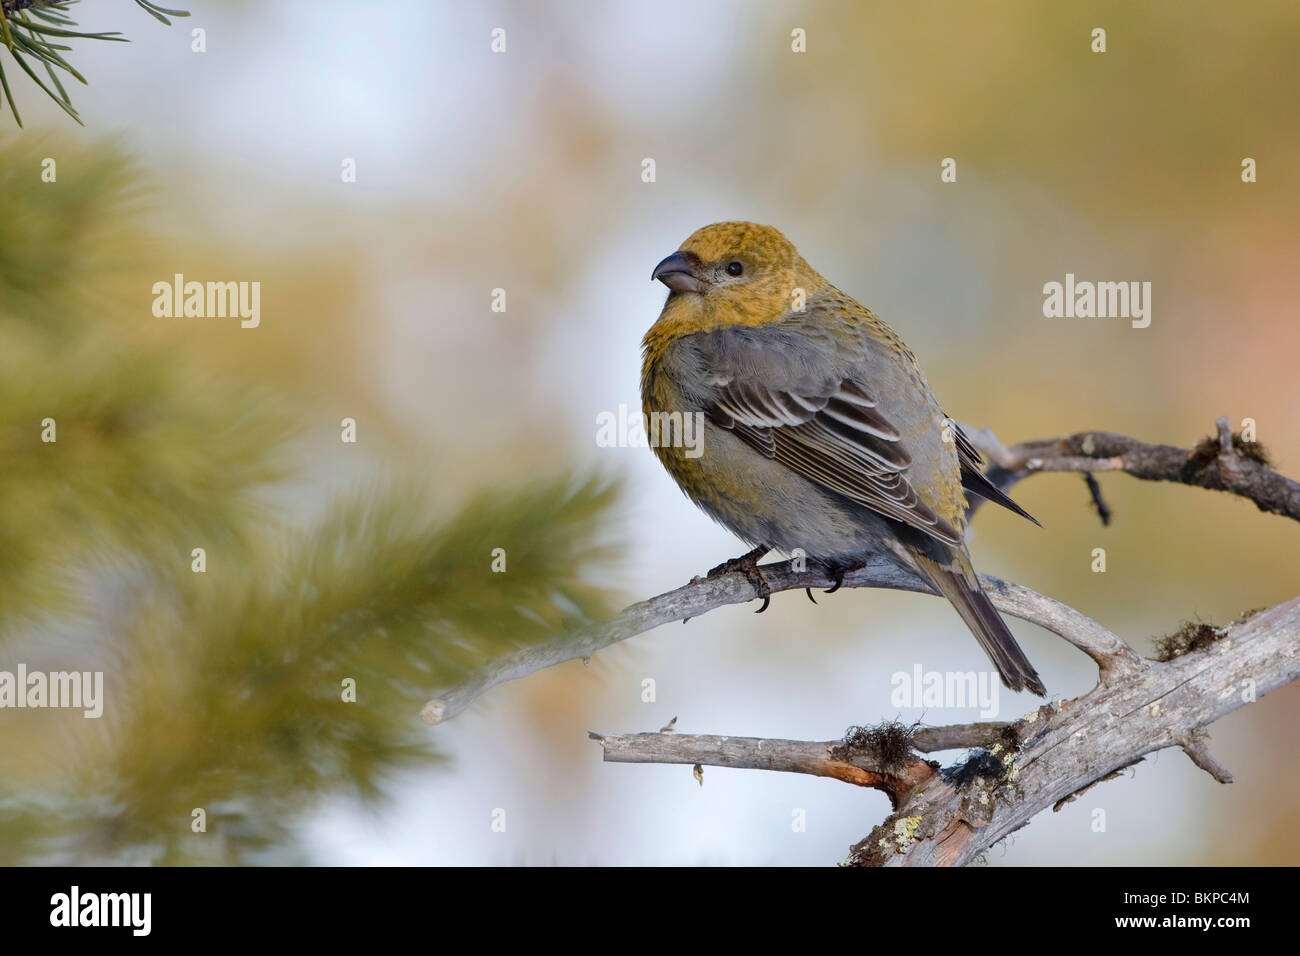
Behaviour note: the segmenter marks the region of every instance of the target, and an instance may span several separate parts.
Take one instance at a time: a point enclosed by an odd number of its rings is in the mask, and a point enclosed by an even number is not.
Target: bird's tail
[[[1046,689],[1032,665],[978,581],[967,557],[963,554],[955,555],[961,567],[951,570],[927,555],[912,552],[918,566],[955,608],[975,636],[998,671],[1004,684],[1014,691],[1028,690],[1039,696],[1046,696]]]

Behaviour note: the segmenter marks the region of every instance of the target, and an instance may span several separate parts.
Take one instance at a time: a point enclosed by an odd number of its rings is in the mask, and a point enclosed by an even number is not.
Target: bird
[[[815,271],[777,228],[750,222],[732,221],[705,225],[656,265],[651,276],[670,290],[662,310],[642,341],[642,408],[646,421],[690,415],[703,427],[698,443],[662,439],[649,443],[671,476],[695,505],[754,548],[709,573],[743,571],[766,604],[769,593],[756,562],[769,552],[800,553],[827,569],[836,589],[847,572],[880,555],[929,582],[954,606],[1010,689],[1046,696],[1044,684],[978,581],[965,540],[967,494],[978,495],[1039,523],[984,476],[981,456],[959,426],[945,415],[913,354],[891,327]]]

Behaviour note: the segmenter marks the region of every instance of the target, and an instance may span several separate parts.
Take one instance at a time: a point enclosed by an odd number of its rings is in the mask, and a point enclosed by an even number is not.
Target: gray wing
[[[934,512],[909,481],[908,471],[914,460],[904,439],[914,429],[906,417],[906,403],[895,399],[890,410],[881,402],[883,393],[917,387],[904,371],[889,360],[874,356],[865,338],[859,345],[849,344],[802,318],[757,328],[735,327],[707,334],[701,355],[710,386],[702,405],[713,424],[728,429],[758,451],[816,483],[881,514],[904,523],[946,544],[957,545],[963,538],[958,530]],[[921,403],[915,403],[921,417],[933,413]]]
[[[981,455],[961,428],[954,422],[952,426],[958,451],[962,483],[967,492],[978,496],[995,503],[1022,516],[1041,527],[1041,523],[1012,499],[1000,488],[990,480],[983,470],[984,461]]]

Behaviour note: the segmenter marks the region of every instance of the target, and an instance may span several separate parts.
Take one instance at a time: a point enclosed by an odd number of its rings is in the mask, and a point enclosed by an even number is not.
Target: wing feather
[[[882,514],[909,525],[947,544],[959,544],[962,535],[922,500],[904,474],[912,459],[902,444],[900,431],[879,411],[879,403],[865,383],[849,378],[817,393],[782,389],[734,381],[720,382],[708,413],[711,421],[731,431],[767,457],[784,464],[810,480]]]
[[[968,493],[973,494],[995,503],[1022,516],[1041,527],[1041,523],[990,480],[983,470],[983,458],[961,428],[954,423],[953,427],[958,453],[963,486]]]

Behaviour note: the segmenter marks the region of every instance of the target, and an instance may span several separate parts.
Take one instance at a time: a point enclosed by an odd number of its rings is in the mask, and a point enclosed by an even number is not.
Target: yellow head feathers
[[[793,304],[826,287],[826,281],[808,265],[791,242],[775,228],[750,222],[719,222],[697,230],[680,247],[678,251],[662,261],[652,274],[672,290],[658,321],[647,335],[646,348],[653,349],[656,340],[665,341],[686,334],[734,325],[760,325],[776,321],[791,311]]]
[[[683,242],[678,251],[692,253],[705,262],[715,262],[730,256],[768,264],[794,266],[803,261],[794,246],[780,231],[773,227],[745,221],[718,222],[701,228]]]

